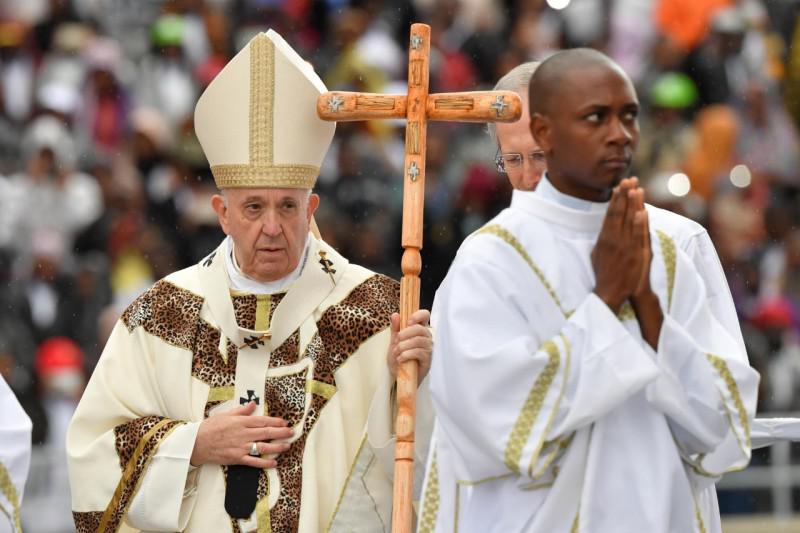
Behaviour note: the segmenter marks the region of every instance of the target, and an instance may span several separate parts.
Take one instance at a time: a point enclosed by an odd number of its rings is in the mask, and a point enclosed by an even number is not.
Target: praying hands
[[[595,294],[604,301],[613,312],[618,313],[625,300],[630,300],[636,314],[643,337],[652,348],[656,349],[663,319],[658,299],[650,285],[650,268],[652,257],[647,210],[644,205],[644,191],[639,185],[638,178],[625,178],[613,190],[605,220],[591,257],[596,279]]]

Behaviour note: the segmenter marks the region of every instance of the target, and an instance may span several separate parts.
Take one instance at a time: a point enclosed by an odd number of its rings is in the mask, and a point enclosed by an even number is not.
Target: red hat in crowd
[[[36,353],[35,362],[36,371],[38,375],[43,376],[57,373],[68,370],[82,369],[83,365],[83,354],[79,346],[72,340],[66,337],[52,337],[42,342],[38,348]]]
[[[790,327],[795,323],[796,319],[795,310],[790,301],[782,297],[767,300],[760,303],[756,308],[751,318],[752,323],[757,327],[761,329],[766,329],[770,328],[779,329],[785,329]]]

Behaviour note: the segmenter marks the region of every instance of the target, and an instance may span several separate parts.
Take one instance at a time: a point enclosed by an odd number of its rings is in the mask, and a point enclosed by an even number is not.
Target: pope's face
[[[309,193],[309,189],[233,188],[224,190],[223,195],[215,195],[211,202],[218,215],[222,230],[234,240],[236,259],[243,273],[257,281],[265,282],[279,280],[291,273],[299,264],[309,230],[310,220],[319,203],[319,195]]]

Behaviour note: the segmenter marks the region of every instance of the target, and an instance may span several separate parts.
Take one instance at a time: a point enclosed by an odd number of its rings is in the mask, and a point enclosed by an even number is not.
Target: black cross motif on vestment
[[[203,265],[205,267],[209,267],[212,263],[216,253],[216,251],[214,251],[204,260]]]
[[[335,274],[336,270],[330,267],[332,267],[333,266],[333,262],[323,256],[320,260],[319,262],[322,266],[322,270],[326,273],[331,274]]]
[[[248,337],[244,339],[244,346],[247,346],[252,349],[256,349],[260,346],[264,346],[264,339],[263,341],[264,335],[260,336],[256,336]]]
[[[240,398],[240,405],[244,405],[251,401],[253,401],[258,405],[260,404],[260,400],[258,396],[255,395],[254,390],[247,390],[247,398],[241,397]]]

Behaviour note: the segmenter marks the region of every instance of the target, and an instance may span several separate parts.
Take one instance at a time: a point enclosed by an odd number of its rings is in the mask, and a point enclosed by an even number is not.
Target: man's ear
[[[319,195],[315,193],[310,193],[309,197],[307,209],[307,219],[310,224],[311,218],[317,209],[320,203],[320,199]]]
[[[539,113],[535,113],[531,116],[530,125],[530,131],[533,138],[537,145],[547,154],[551,153],[553,144],[551,137],[551,130],[549,118]]]
[[[212,207],[218,216],[219,223],[224,233],[228,236],[228,211],[225,198],[220,194],[215,194],[211,200]]]

